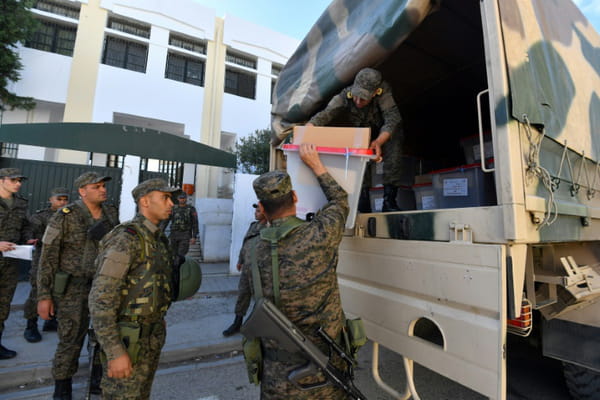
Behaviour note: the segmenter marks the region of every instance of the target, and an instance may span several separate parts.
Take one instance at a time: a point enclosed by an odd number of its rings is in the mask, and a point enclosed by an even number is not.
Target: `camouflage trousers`
[[[249,270],[250,268],[246,266],[242,266],[242,272],[238,285],[238,296],[236,301],[235,310],[235,315],[238,316],[243,317],[246,313],[249,307],[251,301],[252,293],[251,295],[250,281],[247,277],[247,274],[251,273]]]
[[[4,323],[8,317],[10,311],[10,307],[18,282],[18,264],[17,260],[10,258],[4,258],[0,256],[0,337],[4,329]]]
[[[169,236],[170,243],[173,254],[184,256],[188,253],[190,245],[191,234],[188,232],[172,231]]]
[[[58,343],[53,363],[52,373],[55,380],[59,380],[71,378],[77,371],[79,358],[88,329],[90,321],[88,303],[88,297],[91,286],[91,282],[82,278],[71,277],[69,284],[66,289],[65,294],[59,297],[54,299],[57,311],[58,331],[59,344]]]
[[[29,274],[29,280],[31,287],[28,298],[26,300],[24,306],[24,318],[28,320],[30,319],[34,319],[38,317],[37,310],[37,264],[32,262],[32,265]]]
[[[155,326],[149,335],[139,339],[140,348],[137,363],[133,365],[133,373],[129,378],[121,379],[109,378],[107,375],[107,366],[103,365],[104,372],[101,385],[103,393],[102,400],[146,400],[150,398],[151,389],[155,373],[157,369],[161,351],[166,339],[166,329],[164,321]]]
[[[261,400],[344,400],[349,398],[344,391],[338,388],[331,383],[321,387],[309,390],[301,390],[293,383],[288,380],[288,375],[294,370],[305,365],[307,362],[293,363],[273,360],[268,357],[268,352],[263,355],[263,370],[261,380]],[[307,377],[305,381],[301,381],[302,384],[316,383],[326,378]]]

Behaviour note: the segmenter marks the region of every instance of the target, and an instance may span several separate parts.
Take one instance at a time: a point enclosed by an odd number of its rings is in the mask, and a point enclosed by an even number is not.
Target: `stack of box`
[[[480,138],[478,134],[467,137],[461,139],[460,143],[465,155],[466,164],[471,164],[480,162],[481,158],[481,147]],[[486,132],[483,136],[484,140],[484,155],[485,159],[493,157],[493,148],[491,136],[490,132]]]
[[[432,186],[436,203],[439,208],[454,208],[488,206],[496,204],[494,177],[493,173],[483,173],[480,163],[475,163],[431,172],[432,178]]]

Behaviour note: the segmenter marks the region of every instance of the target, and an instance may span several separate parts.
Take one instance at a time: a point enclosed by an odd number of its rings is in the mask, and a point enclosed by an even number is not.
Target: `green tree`
[[[256,130],[251,134],[246,137],[243,137],[239,139],[236,145],[235,153],[237,157],[240,172],[254,174],[262,174],[269,171],[270,142],[272,133],[271,128]]]
[[[35,103],[31,97],[20,97],[8,90],[8,85],[12,82],[17,82],[20,78],[20,71],[23,66],[17,51],[17,44],[26,40],[34,33],[38,25],[37,21],[34,17],[30,10],[36,0],[0,0],[0,110],[20,108],[23,109],[31,109],[35,107]]]

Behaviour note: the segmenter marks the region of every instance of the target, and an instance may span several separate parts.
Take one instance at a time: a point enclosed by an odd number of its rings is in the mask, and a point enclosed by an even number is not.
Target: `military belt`
[[[265,348],[263,352],[263,356],[264,358],[272,361],[276,361],[294,364],[304,363],[308,360],[299,353],[294,353],[281,349]]]

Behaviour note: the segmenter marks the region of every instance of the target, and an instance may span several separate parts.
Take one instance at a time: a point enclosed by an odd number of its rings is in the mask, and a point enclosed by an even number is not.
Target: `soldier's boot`
[[[238,316],[236,315],[234,322],[227,329],[222,332],[223,336],[227,337],[232,335],[240,331],[240,326],[241,328],[243,318],[242,316]]]
[[[371,212],[371,208],[368,188],[362,188],[359,196],[358,205],[358,211],[362,213],[369,213]]]
[[[382,212],[386,212],[401,211],[396,202],[396,198],[398,191],[398,187],[391,185],[384,185],[384,197],[382,209]]]
[[[91,394],[100,395],[102,392],[101,388],[102,370],[102,365],[100,364],[94,364],[92,370],[90,385],[90,392]]]
[[[37,318],[27,319],[27,326],[24,332],[24,337],[27,341],[31,343],[39,342],[43,339],[38,329]]]
[[[51,317],[53,318],[49,320],[45,320],[43,325],[42,329],[44,332],[51,331],[57,331],[57,328],[58,324],[56,318],[57,317]]]
[[[2,334],[0,331],[0,360],[9,359],[14,358],[17,354],[15,351],[11,350],[8,349],[1,344],[1,338]]]
[[[72,400],[72,378],[67,378],[69,379],[57,380],[55,382],[55,388],[53,396],[53,400]]]

